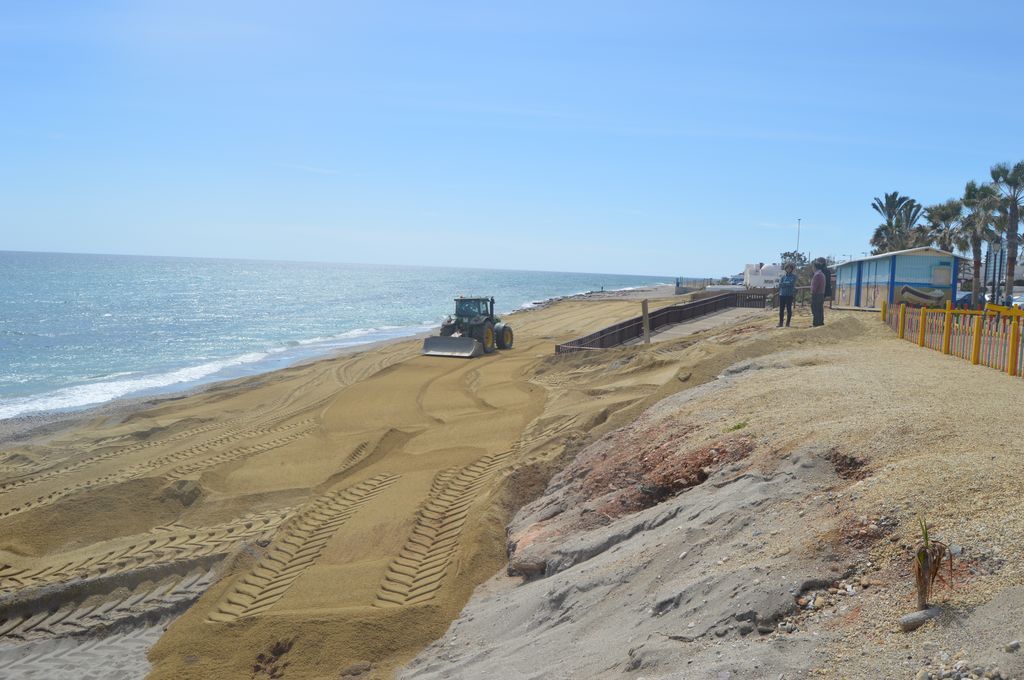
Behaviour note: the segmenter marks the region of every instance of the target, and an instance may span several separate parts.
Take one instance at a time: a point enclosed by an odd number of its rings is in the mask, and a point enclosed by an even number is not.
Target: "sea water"
[[[600,289],[615,290],[672,282],[668,277],[400,266],[11,252],[0,251],[0,420],[32,413],[77,409],[117,399],[185,389],[211,382],[269,371],[346,347],[431,332],[452,309],[457,295],[494,295],[498,314],[532,306],[544,300]]]

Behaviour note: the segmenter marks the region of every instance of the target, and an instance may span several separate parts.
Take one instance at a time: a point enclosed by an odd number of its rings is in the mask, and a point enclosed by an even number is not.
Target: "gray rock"
[[[357,677],[366,673],[372,670],[372,665],[368,662],[363,661],[354,663],[344,669],[340,673],[340,677],[344,678],[351,677]]]
[[[1018,651],[1021,647],[1021,640],[1013,640],[1004,647],[1004,651],[1012,653]]]
[[[928,609],[917,611],[901,617],[899,622],[901,630],[908,632],[915,630],[923,625],[931,619],[936,617],[942,612],[938,607],[933,607]]]

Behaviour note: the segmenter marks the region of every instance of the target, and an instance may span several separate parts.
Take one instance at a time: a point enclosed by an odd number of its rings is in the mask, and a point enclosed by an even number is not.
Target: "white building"
[[[781,265],[773,264],[766,265],[763,263],[745,265],[743,276],[743,285],[749,288],[776,288],[782,273]]]

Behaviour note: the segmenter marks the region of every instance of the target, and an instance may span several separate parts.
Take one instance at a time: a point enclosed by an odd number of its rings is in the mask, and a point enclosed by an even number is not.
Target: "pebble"
[[[1021,647],[1021,640],[1013,640],[1004,647],[1005,652],[1014,652],[1018,651]]]
[[[915,676],[915,680],[944,680],[948,678],[955,680],[978,679],[983,678],[991,680],[1009,680],[1009,675],[994,665],[987,666],[975,665],[971,668],[966,662],[958,661],[953,668],[947,668],[944,664],[940,664],[938,668],[921,668]]]

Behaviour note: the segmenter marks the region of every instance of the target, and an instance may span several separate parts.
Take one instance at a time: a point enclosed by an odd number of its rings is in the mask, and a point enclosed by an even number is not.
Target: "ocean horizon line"
[[[131,258],[148,258],[158,260],[203,260],[221,262],[241,262],[310,265],[333,265],[408,268],[441,269],[451,269],[473,271],[498,271],[522,273],[537,273],[605,276],[637,276],[641,277],[699,279],[716,278],[712,276],[696,276],[692,275],[583,271],[491,267],[474,267],[461,265],[413,264],[377,262],[256,258],[248,257],[233,257],[214,255],[178,255],[90,252],[57,251],[9,250],[0,249],[0,254],[31,255],[50,255]]]

